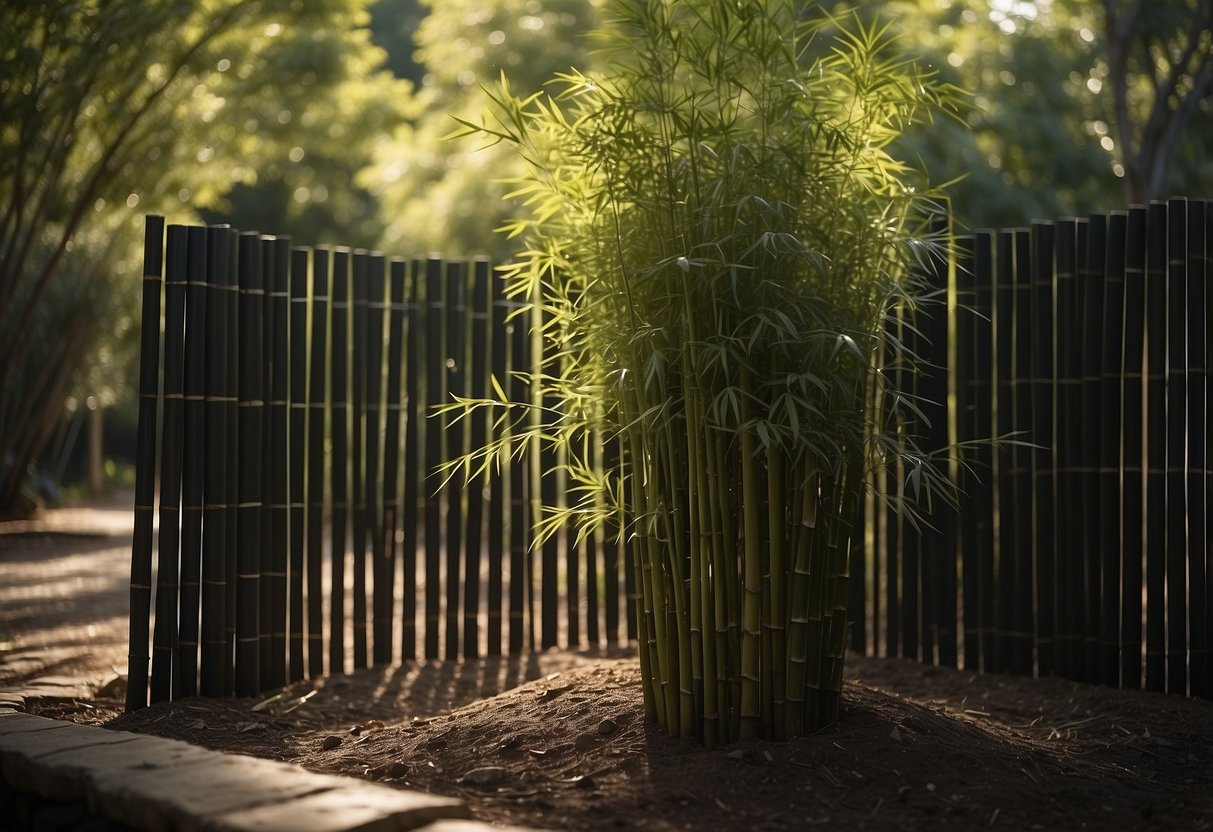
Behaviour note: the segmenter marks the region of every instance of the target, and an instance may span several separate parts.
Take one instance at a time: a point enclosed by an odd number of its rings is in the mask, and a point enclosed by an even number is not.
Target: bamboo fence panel
[[[503,293],[503,280],[486,260],[393,259],[361,250],[290,247],[290,241],[221,227],[186,228],[148,217],[145,251],[135,538],[132,548],[130,708],[185,695],[258,695],[302,678],[395,661],[522,654],[551,646],[609,648],[634,641],[640,621],[627,515],[588,536],[561,530],[542,547],[532,548],[531,527],[542,505],[567,500],[572,478],[548,442],[531,442],[469,480],[447,463],[486,441],[512,438],[528,419],[554,420],[556,401],[536,401],[526,375],[541,365],[540,320]],[[1109,213],[957,238],[955,260],[926,263],[935,301],[893,309],[887,325],[919,358],[886,354],[884,374],[916,401],[923,415],[893,427],[914,439],[958,476],[960,511],[932,504],[918,529],[886,505],[915,496],[911,470],[876,472],[873,497],[837,516],[830,557],[850,565],[851,649],[987,671],[1046,675],[1209,697],[1211,681],[1208,522],[1211,506],[1208,411],[1213,215],[1206,200],[1176,199]],[[597,471],[614,470],[622,452],[617,439],[594,424],[580,436]],[[529,408],[438,414],[455,396],[488,399],[499,390]],[[760,695],[778,696],[779,679],[762,671]],[[831,614],[829,638],[839,642],[849,623]],[[786,599],[762,598],[771,611]]]

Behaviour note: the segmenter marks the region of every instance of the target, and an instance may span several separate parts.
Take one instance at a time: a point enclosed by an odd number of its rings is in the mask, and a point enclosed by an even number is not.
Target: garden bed
[[[314,771],[362,777],[464,799],[479,820],[563,829],[724,829],[771,830],[820,826],[836,829],[1034,828],[1213,829],[1213,707],[1209,702],[1044,679],[980,675],[901,660],[849,657],[841,721],[819,734],[783,743],[747,741],[709,752],[693,741],[669,739],[644,719],[637,661],[632,658],[600,658],[553,652],[527,658],[433,663],[371,670],[295,686],[273,701],[188,699],[125,714],[99,700],[90,708],[44,705],[44,714],[186,740],[206,747],[289,761]]]

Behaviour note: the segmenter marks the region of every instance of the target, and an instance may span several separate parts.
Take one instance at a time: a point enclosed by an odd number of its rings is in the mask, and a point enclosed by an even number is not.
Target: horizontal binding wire
[[[264,400],[238,400],[238,405],[241,407],[262,407],[266,404]]]
[[[250,295],[258,295],[262,296],[266,294],[265,290],[261,289],[247,288],[241,287],[240,290],[242,293]]]

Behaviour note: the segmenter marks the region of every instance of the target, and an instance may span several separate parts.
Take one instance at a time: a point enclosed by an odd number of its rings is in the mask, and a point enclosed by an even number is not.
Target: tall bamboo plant
[[[554,420],[515,415],[509,437],[474,453],[465,463],[489,465],[536,438],[562,440],[577,500],[544,516],[540,533],[603,522],[625,494],[640,597],[638,631],[646,712],[674,736],[698,736],[708,746],[753,737],[786,737],[816,730],[837,719],[847,630],[848,541],[860,509],[866,464],[898,457],[928,491],[947,482],[893,427],[910,399],[886,391],[879,411],[870,401],[880,349],[901,350],[885,333],[891,308],[915,301],[914,266],[938,245],[925,230],[937,204],[886,148],[905,126],[946,104],[950,93],[900,55],[881,29],[827,17],[811,4],[789,0],[614,0],[604,41],[607,69],[599,74],[563,73],[546,94],[515,98],[503,76],[484,120],[458,131],[514,144],[531,169],[516,191],[529,209],[505,229],[523,241],[523,252],[507,272],[510,293],[545,309],[535,317],[553,361],[533,380],[559,408]],[[600,424],[619,438],[624,451],[619,470],[601,474],[572,439]],[[456,409],[493,404],[462,401]]]

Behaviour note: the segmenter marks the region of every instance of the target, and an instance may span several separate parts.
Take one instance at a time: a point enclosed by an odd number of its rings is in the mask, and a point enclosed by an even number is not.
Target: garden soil
[[[45,704],[44,714],[185,740],[205,747],[288,761],[313,771],[353,776],[462,798],[478,820],[555,829],[743,830],[856,829],[1213,830],[1213,703],[1046,679],[1025,679],[936,668],[906,660],[849,657],[841,719],[829,729],[787,742],[739,742],[711,752],[692,740],[670,739],[644,717],[638,663],[634,658],[608,658],[553,652],[518,661],[487,659],[359,671],[351,676],[296,684],[270,700],[182,700],[121,715],[119,701]]]
[[[871,829],[1213,830],[1213,702],[1044,679],[1020,678],[932,667],[908,660],[849,656],[839,723],[813,735],[785,742],[740,742],[710,752],[693,740],[670,739],[645,718],[636,658],[552,651],[520,657],[375,668],[297,684],[264,699],[185,699],[124,714],[125,558],[129,557],[129,515],[124,529],[98,528],[97,518],[120,515],[68,513],[49,524],[0,530],[0,685],[28,684],[47,673],[78,678],[96,693],[89,698],[30,700],[30,710],[48,716],[179,739],[210,748],[287,761],[306,768],[460,797],[482,821],[556,829],[740,830]]]

